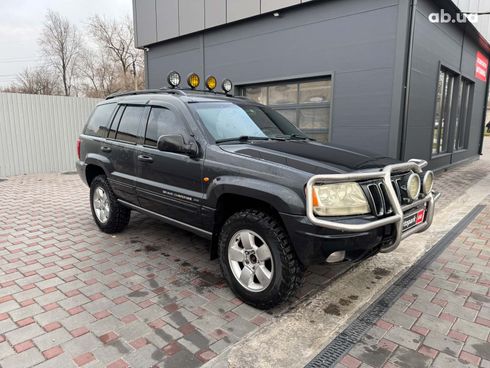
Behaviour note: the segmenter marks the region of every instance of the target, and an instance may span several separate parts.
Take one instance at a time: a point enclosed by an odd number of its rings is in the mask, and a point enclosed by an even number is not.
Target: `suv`
[[[362,260],[381,252],[390,252],[397,248],[403,238],[425,230],[431,225],[437,194],[432,191],[433,172],[423,170],[427,163],[419,160],[400,162],[390,158],[355,152],[343,147],[321,144],[309,138],[281,115],[270,108],[246,99],[208,91],[168,89],[142,91],[111,96],[97,106],[78,141],[78,171],[82,179],[90,188],[90,202],[93,217],[98,227],[107,234],[123,231],[129,222],[131,210],[135,210],[210,239],[210,257],[219,259],[223,275],[236,295],[250,305],[265,309],[276,305],[290,297],[302,280],[303,272],[308,265]]]

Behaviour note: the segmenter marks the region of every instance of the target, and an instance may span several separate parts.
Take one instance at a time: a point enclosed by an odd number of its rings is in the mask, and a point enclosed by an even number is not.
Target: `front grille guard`
[[[413,159],[405,163],[390,165],[384,167],[382,171],[359,172],[346,174],[314,175],[308,182],[306,186],[306,211],[308,219],[315,225],[328,228],[335,230],[354,233],[367,231],[394,223],[395,235],[393,242],[387,246],[384,246],[380,251],[386,253],[395,250],[403,239],[413,234],[424,231],[431,225],[434,214],[435,203],[441,194],[432,191],[423,198],[408,205],[402,206],[399,201],[391,180],[392,173],[399,172],[412,171],[416,173],[422,173],[422,169],[427,165],[426,161]],[[363,224],[348,224],[335,221],[331,221],[315,216],[313,209],[313,186],[318,183],[325,184],[353,181],[357,182],[372,179],[382,179],[385,185],[387,197],[394,212],[390,216]],[[403,221],[403,213],[413,208],[427,204],[427,212],[423,223],[412,228],[404,232],[402,231]]]

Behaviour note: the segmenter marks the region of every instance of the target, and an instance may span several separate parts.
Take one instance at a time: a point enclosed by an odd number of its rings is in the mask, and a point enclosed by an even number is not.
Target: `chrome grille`
[[[393,214],[394,210],[391,205],[388,199],[387,189],[385,183],[379,179],[375,181],[371,181],[361,184],[372,209],[372,214],[379,218]],[[404,205],[412,201],[407,197],[405,190],[402,186],[403,178],[411,173],[403,173],[401,174],[393,174],[391,181],[400,204]]]

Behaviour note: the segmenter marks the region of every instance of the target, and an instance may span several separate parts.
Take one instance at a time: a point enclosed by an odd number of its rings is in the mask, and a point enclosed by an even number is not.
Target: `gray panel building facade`
[[[428,160],[432,168],[443,168],[464,160],[478,157],[481,149],[488,85],[487,71],[490,48],[488,43],[471,22],[436,22],[433,14],[447,13],[455,20],[462,19],[455,4],[449,0],[149,0],[133,0],[137,47],[145,49],[147,87],[160,88],[166,84],[166,75],[173,69],[184,75],[194,71],[202,76],[215,75],[218,79],[229,78],[235,82],[235,92],[271,106],[316,139],[406,160],[415,157]]]

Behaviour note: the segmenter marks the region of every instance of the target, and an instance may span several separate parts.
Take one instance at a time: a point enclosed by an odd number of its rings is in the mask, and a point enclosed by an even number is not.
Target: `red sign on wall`
[[[488,58],[480,52],[478,50],[476,58],[476,64],[475,77],[485,82],[487,81],[488,64],[489,62]]]

